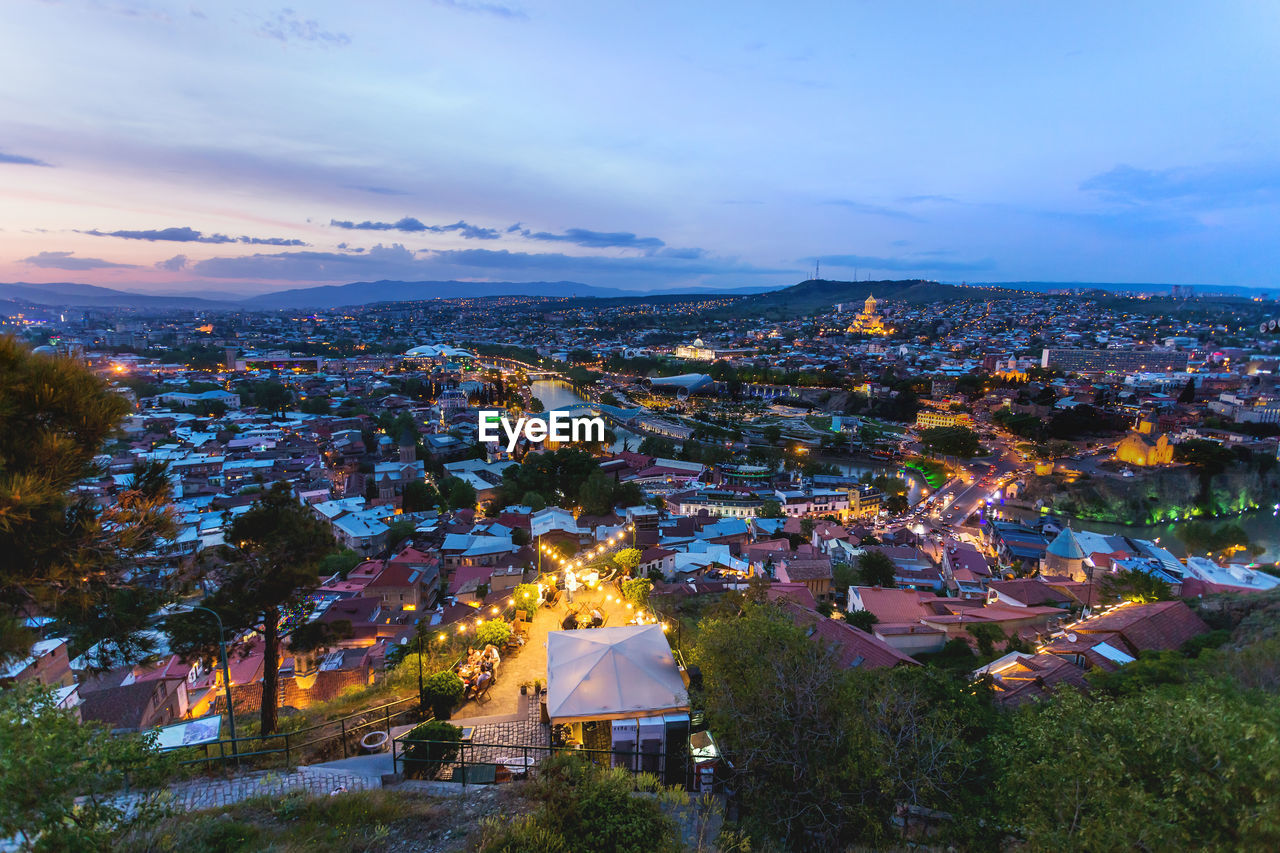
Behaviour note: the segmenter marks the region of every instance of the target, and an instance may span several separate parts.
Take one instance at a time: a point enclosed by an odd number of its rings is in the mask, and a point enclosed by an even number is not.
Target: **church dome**
[[[1069,528],[1064,528],[1047,548],[1047,554],[1070,560],[1083,560],[1086,555]]]

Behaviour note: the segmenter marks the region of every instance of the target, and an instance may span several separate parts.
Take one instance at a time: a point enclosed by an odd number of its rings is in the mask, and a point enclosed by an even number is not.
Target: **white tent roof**
[[[547,711],[553,723],[626,718],[689,709],[688,695],[664,634],[658,624],[550,632],[547,639],[548,690]]]

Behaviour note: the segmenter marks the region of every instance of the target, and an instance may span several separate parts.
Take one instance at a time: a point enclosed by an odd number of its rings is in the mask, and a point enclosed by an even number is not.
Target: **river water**
[[[901,468],[872,462],[852,461],[842,458],[815,457],[816,461],[833,465],[840,472],[860,479],[866,476],[888,475],[904,480],[908,485],[908,498],[914,505],[922,496],[922,485],[917,478],[903,474]],[[559,380],[538,380],[530,384],[531,395],[538,398],[548,410],[578,405],[587,402],[570,384]],[[615,452],[623,449],[626,442],[632,451],[637,450],[642,437],[622,428],[610,427],[618,438],[612,448]]]

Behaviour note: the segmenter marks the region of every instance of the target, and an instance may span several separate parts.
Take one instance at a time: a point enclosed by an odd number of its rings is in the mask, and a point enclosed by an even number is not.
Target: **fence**
[[[392,740],[393,771],[410,777],[469,784],[485,784],[530,778],[537,774],[538,765],[553,755],[574,754],[605,767],[622,768],[636,775],[644,773],[655,776],[662,784],[690,790],[697,789],[698,780],[692,758],[687,748],[671,753],[531,745],[497,744],[412,739],[409,732]]]
[[[250,736],[222,739],[203,744],[204,756],[178,762],[180,766],[237,763],[246,760],[255,765],[273,762],[274,757],[282,757],[283,766],[292,767],[295,753],[340,740],[343,759],[349,757],[351,749],[347,738],[354,733],[376,729],[386,731],[390,737],[393,722],[418,710],[419,698],[415,695],[293,732],[286,732],[262,736]],[[251,749],[243,752],[242,745]]]

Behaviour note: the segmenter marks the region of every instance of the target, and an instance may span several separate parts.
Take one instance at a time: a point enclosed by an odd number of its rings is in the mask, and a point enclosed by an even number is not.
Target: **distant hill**
[[[52,283],[19,283],[0,283],[0,298],[22,303],[55,307],[76,307],[83,308],[102,307],[136,307],[160,309],[213,308],[228,307],[227,303],[194,297],[142,294],[83,284],[66,282]]]
[[[1020,295],[1013,290],[964,287],[923,280],[889,280],[850,282],[817,279],[805,281],[789,287],[741,298],[722,313],[735,316],[795,317],[820,311],[844,302],[846,311],[863,303],[869,294],[880,300],[918,304],[958,299],[991,298],[1006,299]]]
[[[269,293],[243,300],[240,304],[249,309],[327,309],[375,303],[440,299],[472,298],[516,295],[562,297],[585,296],[619,296],[636,295],[627,291],[596,287],[576,282],[492,282],[424,281],[412,282],[383,280],[379,281],[291,289]]]

